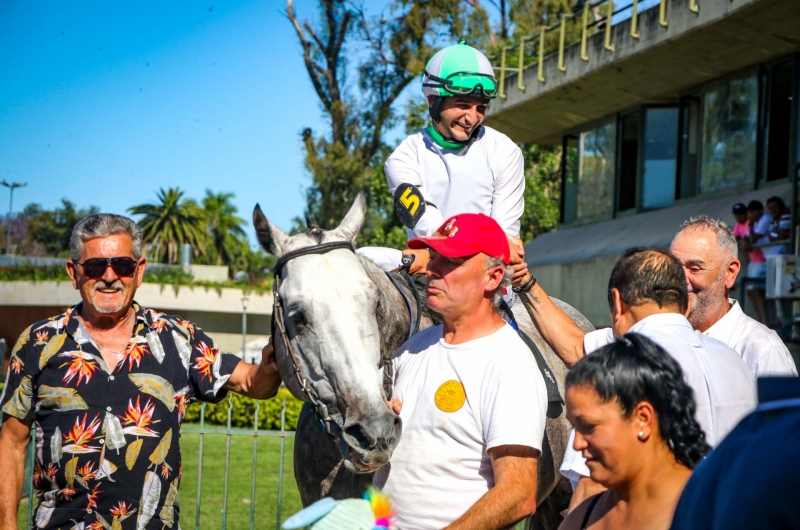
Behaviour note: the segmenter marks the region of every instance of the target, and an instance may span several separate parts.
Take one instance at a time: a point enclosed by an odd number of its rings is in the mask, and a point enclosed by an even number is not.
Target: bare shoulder
[[[588,498],[571,511],[559,527],[559,530],[582,530],[584,521],[589,510],[590,505],[597,495]]]

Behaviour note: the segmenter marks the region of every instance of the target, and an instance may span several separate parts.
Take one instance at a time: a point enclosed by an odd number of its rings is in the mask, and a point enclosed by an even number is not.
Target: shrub
[[[276,397],[268,400],[260,400],[261,405],[259,411],[259,429],[270,430],[280,430],[281,422],[281,413],[283,401],[286,398],[285,430],[290,431],[295,431],[303,402],[297,399],[285,388],[280,388]],[[231,427],[252,428],[256,404],[256,400],[231,392],[229,396],[233,403],[231,418]],[[209,423],[223,426],[227,426],[228,397],[217,404],[206,404],[205,421]],[[184,418],[184,422],[199,422],[202,403],[195,401],[187,406]],[[0,393],[4,387],[4,383],[0,382]]]
[[[0,281],[70,281],[64,265],[50,266],[39,266],[28,264],[24,264],[15,266],[0,267]]]
[[[152,267],[146,269],[143,281],[151,283],[178,285],[191,285],[194,280],[193,276],[181,267],[172,266],[166,267]]]
[[[281,413],[283,400],[286,399],[286,413],[285,430],[290,431],[296,430],[297,423],[302,405],[302,401],[295,399],[287,389],[280,388],[276,397],[268,400],[260,400],[258,429],[279,430],[281,425]],[[256,405],[256,400],[231,392],[228,398],[216,404],[206,404],[205,421],[209,423],[223,426],[227,426],[228,402],[229,398],[233,404],[231,412],[231,427],[252,428],[253,424]],[[199,422],[202,403],[195,402],[187,406],[184,422]]]

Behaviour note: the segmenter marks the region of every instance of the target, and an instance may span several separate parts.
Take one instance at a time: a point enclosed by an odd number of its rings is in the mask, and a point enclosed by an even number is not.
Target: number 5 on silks
[[[405,183],[398,186],[394,194],[394,204],[396,212],[402,224],[408,228],[413,229],[426,211],[426,202],[417,186]]]

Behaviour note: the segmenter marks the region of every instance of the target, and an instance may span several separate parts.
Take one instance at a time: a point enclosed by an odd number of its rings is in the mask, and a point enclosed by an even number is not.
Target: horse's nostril
[[[353,439],[360,448],[365,449],[369,449],[374,445],[374,441],[369,437],[367,435],[360,424],[354,424],[344,429],[344,433]]]

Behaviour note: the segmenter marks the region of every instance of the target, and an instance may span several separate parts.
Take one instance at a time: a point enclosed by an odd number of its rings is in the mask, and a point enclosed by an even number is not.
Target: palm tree
[[[233,265],[236,259],[242,255],[247,244],[245,232],[243,228],[245,221],[236,215],[238,209],[230,202],[234,197],[234,193],[214,193],[210,190],[206,190],[206,195],[203,201],[203,207],[206,213],[209,230],[211,238],[211,243],[216,251],[216,265],[224,264]]]
[[[144,216],[138,223],[142,230],[144,243],[149,247],[153,257],[157,259],[166,258],[167,263],[176,263],[178,255],[178,250],[182,244],[188,243],[194,246],[196,253],[204,254],[209,236],[206,229],[207,225],[207,213],[192,199],[182,199],[185,192],[176,187],[165,190],[161,188],[157,195],[158,199],[156,203],[141,204],[129,208],[128,212]]]

